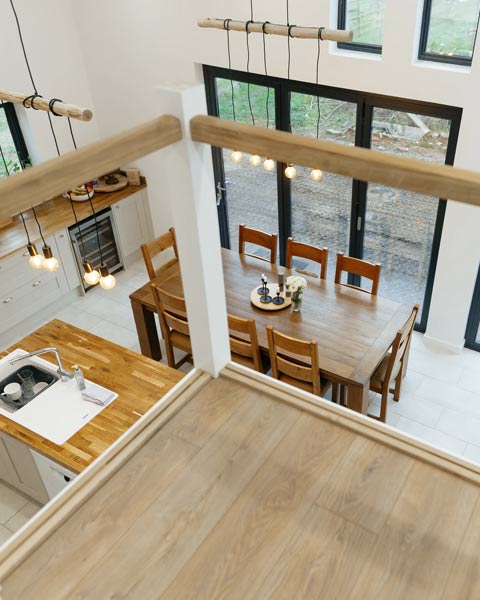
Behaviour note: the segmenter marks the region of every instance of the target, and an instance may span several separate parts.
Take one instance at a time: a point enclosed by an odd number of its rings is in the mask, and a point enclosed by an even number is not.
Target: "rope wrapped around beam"
[[[27,108],[33,108],[37,110],[41,110],[52,113],[56,116],[62,116],[83,121],[90,121],[93,116],[93,112],[89,109],[82,108],[75,105],[65,103],[56,99],[50,100],[37,95],[22,94],[8,90],[0,89],[0,100],[17,104],[21,104]]]

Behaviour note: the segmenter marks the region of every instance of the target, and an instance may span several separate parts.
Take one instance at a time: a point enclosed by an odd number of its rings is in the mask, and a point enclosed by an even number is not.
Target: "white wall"
[[[33,2],[29,0],[15,0],[15,5],[22,30],[24,42],[35,82],[39,93],[48,98],[56,97],[87,108],[94,108],[81,48],[70,2],[59,0],[48,0],[48,2]],[[0,84],[2,88],[30,94],[33,90],[25,63],[19,39],[13,12],[8,1],[0,4],[0,53],[2,60],[0,75]],[[43,161],[57,155],[46,113],[42,111],[27,110],[20,106],[17,110],[32,158],[35,163]],[[98,139],[98,123],[94,120],[88,123],[72,121],[73,126],[78,145],[83,145]],[[68,152],[73,148],[66,120],[54,117],[53,121],[61,152]]]
[[[196,27],[196,18],[210,16],[246,19],[249,15],[249,3],[230,0],[177,0],[173,2],[146,0],[129,1],[125,0],[85,0],[72,4],[101,135],[105,136],[146,120],[158,113],[159,107],[154,87],[167,80],[198,80],[201,75],[198,65],[203,63],[226,66],[225,32],[213,30],[201,30]],[[416,63],[415,50],[422,0],[386,0],[386,15],[382,57],[337,51],[333,43],[323,50],[320,79],[323,84],[464,107],[463,121],[458,145],[456,165],[478,170],[476,162],[479,128],[477,117],[477,105],[480,94],[480,36],[473,69]],[[455,346],[462,344],[467,316],[480,255],[477,232],[480,228],[480,210],[449,202],[446,218],[431,308],[428,335]],[[149,181],[149,193],[155,229],[158,233],[166,229],[172,217],[168,200],[162,192],[162,186],[169,173],[153,156],[138,162]],[[291,0],[290,22],[302,25],[335,25],[337,0]],[[291,41],[292,53],[291,77],[298,80],[315,81],[316,40],[295,40]],[[269,74],[286,77],[286,38],[267,37]],[[254,0],[254,19],[285,23],[285,3],[277,0]],[[231,33],[233,68],[246,69],[245,35]],[[46,21],[66,19],[69,33],[62,33],[63,37],[75,36],[70,29],[71,15],[60,0],[47,0],[54,10],[49,10]],[[251,71],[263,72],[261,36],[251,36]],[[44,52],[52,53],[51,41],[32,19],[26,37],[36,36]],[[64,63],[66,92],[55,87],[55,94],[70,93],[71,73]],[[45,72],[45,86],[54,84],[59,74],[51,67]],[[5,28],[10,38],[12,25],[5,26],[2,19],[1,31]],[[26,8],[27,0],[18,0],[19,6]],[[36,63],[42,62],[37,54]]]

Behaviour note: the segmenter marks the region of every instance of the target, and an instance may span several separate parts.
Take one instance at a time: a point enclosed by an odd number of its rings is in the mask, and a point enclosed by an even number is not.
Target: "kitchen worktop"
[[[20,440],[34,449],[76,472],[80,472],[91,463],[146,412],[184,376],[182,373],[59,320],[53,320],[16,343],[0,354],[0,358],[17,348],[30,351],[49,346],[57,347],[65,367],[69,368],[74,364],[79,364],[86,378],[117,393],[119,397],[88,423],[62,446],[58,446],[5,417],[0,415],[0,430]],[[54,355],[46,354],[41,357],[54,364]]]
[[[58,196],[35,207],[44,237],[48,237],[54,233],[75,223],[74,216],[70,205],[70,201],[62,196]],[[26,246],[26,236],[20,215],[15,215],[12,224],[0,229],[0,260]],[[116,192],[108,193],[95,193],[92,200],[96,212],[100,211],[141,190],[146,188],[146,180],[142,177],[140,186],[129,186]],[[38,243],[40,239],[38,228],[35,222],[32,210],[28,210],[23,213],[32,242]],[[75,210],[79,221],[92,214],[89,201],[74,202]]]

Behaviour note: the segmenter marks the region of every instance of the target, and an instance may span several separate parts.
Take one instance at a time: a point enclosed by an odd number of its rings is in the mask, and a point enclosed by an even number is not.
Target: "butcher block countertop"
[[[88,423],[62,446],[57,445],[0,415],[0,430],[20,440],[41,453],[76,472],[80,472],[88,466],[144,414],[182,378],[184,374],[171,368],[59,320],[53,320],[16,343],[0,354],[0,358],[17,348],[30,351],[49,346],[58,347],[65,368],[69,369],[74,364],[79,364],[86,378],[118,393],[119,397]],[[52,354],[46,354],[40,357],[50,362],[56,361]]]
[[[70,226],[76,222],[70,205],[70,201],[62,196],[58,196],[35,207],[44,237],[48,237],[60,230]],[[0,229],[0,260],[26,246],[26,236],[20,215],[15,215],[12,224]],[[129,186],[116,192],[108,193],[97,193],[91,198],[96,212],[100,211],[133,194],[147,187],[145,180],[142,176],[140,186]],[[28,210],[23,213],[32,242],[36,243],[41,240],[32,210]],[[74,202],[78,222],[92,214],[89,201]]]

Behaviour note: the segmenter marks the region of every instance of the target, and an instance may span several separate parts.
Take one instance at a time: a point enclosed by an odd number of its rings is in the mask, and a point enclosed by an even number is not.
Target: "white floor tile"
[[[429,427],[435,427],[441,415],[445,409],[442,405],[427,399],[421,398],[412,394],[402,393],[399,402],[389,400],[389,411],[408,418]]]
[[[480,416],[480,396],[469,391],[463,389],[456,385],[445,382],[426,376],[416,392],[417,396],[436,402],[443,405],[448,408]]]
[[[24,506],[26,505],[28,501],[25,497],[6,485],[0,482],[0,523],[4,524]]]
[[[457,455],[462,455],[466,447],[466,442],[453,437],[435,429],[426,426],[411,420],[405,417],[400,416],[395,425],[395,427],[404,432],[441,449]]]
[[[480,396],[480,363],[477,369],[466,368],[462,369],[458,382],[458,386],[463,389],[474,393]]]
[[[131,348],[138,343],[138,337],[133,331],[106,320],[103,320],[98,324],[96,334],[101,337],[126,348]]]
[[[426,351],[412,348],[410,354],[408,369],[435,379],[449,383],[457,383],[463,368],[461,361],[461,354],[443,353],[436,350]]]
[[[98,325],[102,320],[100,317],[96,316],[91,313],[83,311],[75,306],[70,305],[64,308],[55,314],[54,318],[57,318],[86,331],[96,334]]]
[[[7,528],[2,525],[0,525],[0,546],[1,546],[7,542],[12,536],[14,532],[13,532]]]
[[[10,530],[16,532],[32,518],[41,508],[41,506],[33,502],[29,501],[14,515],[4,524]]]
[[[465,441],[466,442],[480,446],[480,418],[476,418],[469,415],[467,419],[465,414],[460,412],[449,409],[445,409],[440,418],[436,426],[438,430]]]
[[[476,446],[472,444],[467,444],[466,448],[464,451],[463,456],[468,460],[475,463],[480,464],[480,446]]]

